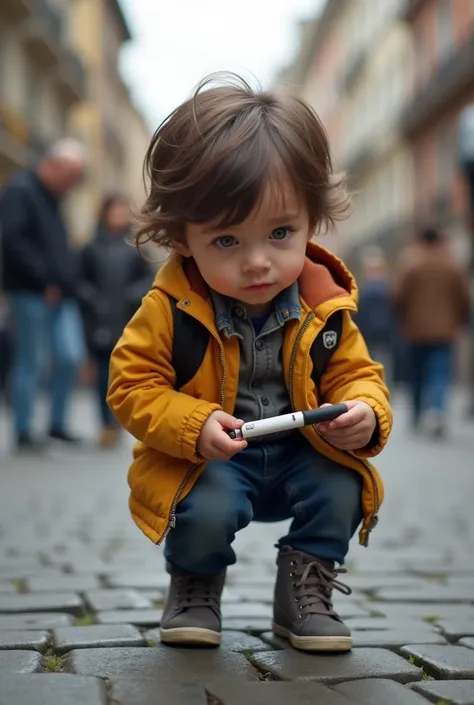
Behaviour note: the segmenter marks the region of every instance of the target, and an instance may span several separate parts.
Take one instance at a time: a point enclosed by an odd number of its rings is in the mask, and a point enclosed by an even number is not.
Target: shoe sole
[[[273,623],[272,630],[275,634],[289,640],[292,646],[297,649],[302,651],[341,652],[351,651],[353,642],[352,637],[324,636],[300,636],[296,635],[289,630]]]
[[[212,630],[201,628],[193,628],[181,627],[183,628],[160,629],[161,643],[176,644],[200,645],[215,646],[221,645],[221,634]]]

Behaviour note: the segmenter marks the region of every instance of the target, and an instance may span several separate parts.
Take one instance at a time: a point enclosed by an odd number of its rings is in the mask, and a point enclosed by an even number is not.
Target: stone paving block
[[[393,681],[385,679],[369,679],[365,680],[351,681],[334,686],[334,690],[349,699],[346,705],[353,703],[358,703],[362,705],[399,705],[427,705],[426,699],[417,693],[405,686]]]
[[[75,618],[68,614],[54,613],[46,613],[28,613],[24,614],[20,613],[9,615],[0,615],[0,630],[8,631],[29,630],[47,630],[72,625]]]
[[[17,592],[16,588],[12,583],[6,582],[4,583],[0,583],[0,595],[7,594],[14,594]]]
[[[407,645],[401,649],[402,654],[408,657],[412,656],[417,664],[423,667],[428,674],[440,679],[465,679],[474,678],[474,652],[469,649],[458,646],[439,646]]]
[[[232,587],[232,589],[240,599],[246,602],[269,603],[273,603],[273,586],[254,586],[250,585],[244,586],[237,585]]]
[[[164,599],[163,592],[157,589],[137,589],[140,594],[146,599],[150,601],[153,604],[157,603],[164,604]]]
[[[232,631],[224,631],[222,636],[221,649],[233,651],[239,653],[248,653],[260,651],[266,651],[271,650],[271,646],[260,639],[244,632]],[[160,633],[159,628],[146,632],[145,637],[148,642],[155,645],[160,643]]]
[[[97,624],[130,624],[142,627],[152,627],[159,626],[163,613],[163,609],[146,609],[142,610],[139,609],[135,610],[117,610],[105,611],[97,613],[96,618]]]
[[[55,704],[62,705],[107,705],[107,695],[105,683],[95,678],[76,676],[66,674],[46,673],[44,674],[20,675],[7,675],[1,677],[0,700],[0,705],[51,705]]]
[[[474,603],[474,592],[472,586],[462,586],[456,585],[452,586],[436,585],[434,584],[410,590],[401,590],[397,588],[382,589],[376,592],[377,601],[393,602],[428,603]]]
[[[223,681],[219,683],[206,683],[206,690],[225,705],[353,705],[353,701],[348,701],[343,695],[334,692],[323,685],[313,682],[276,682],[266,681],[258,683],[240,683],[237,688],[232,681],[227,682]]]
[[[387,618],[403,620],[408,617],[421,619],[432,618],[437,621],[444,619],[462,619],[460,620],[474,619],[474,607],[470,605],[441,603],[406,603],[402,602],[392,603],[372,602],[372,615],[375,611],[377,616],[383,616]]]
[[[374,575],[369,573],[352,575],[349,573],[345,581],[349,587],[356,591],[373,592],[377,590],[388,589],[395,589],[402,591],[430,587],[433,583],[422,577],[415,577],[405,574],[390,574],[384,575],[376,574]]]
[[[153,607],[151,601],[147,599],[135,590],[121,589],[105,589],[101,590],[86,591],[85,598],[88,605],[93,611],[125,610],[144,609]]]
[[[94,575],[98,577],[105,577],[111,572],[111,564],[98,559],[94,559],[90,557],[82,558],[70,559],[66,560],[65,564],[69,572],[73,574],[88,575]]]
[[[80,596],[72,592],[60,592],[56,593],[35,593],[11,595],[0,595],[0,613],[18,613],[48,611],[61,612],[65,612],[80,616],[84,611],[82,602]]]
[[[458,643],[459,646],[462,646],[470,649],[474,649],[474,637],[463,637]]]
[[[155,679],[148,678],[136,679],[132,677],[128,679],[120,679],[112,681],[111,695],[114,705],[207,705],[207,698],[205,689],[203,685],[184,683],[168,683]]]
[[[132,589],[158,589],[163,592],[169,588],[170,576],[166,573],[148,573],[132,571],[134,572],[116,573],[107,573],[105,577],[106,582],[111,588]]]
[[[245,680],[257,680],[258,675],[244,655],[219,649],[199,650],[194,649],[172,648],[162,645],[148,648],[123,648],[83,649],[70,652],[67,658],[65,671],[111,679],[117,676],[138,678],[152,676],[163,681],[180,682],[184,681],[201,683],[215,679],[217,673],[220,679],[228,677]]]
[[[423,621],[418,619],[407,617],[402,620],[398,620],[385,618],[368,617],[364,618],[358,618],[346,620],[348,626],[354,631],[390,631],[404,629],[408,629],[427,632],[437,632],[436,627],[432,624]]]
[[[461,680],[451,681],[447,680],[445,681],[424,681],[420,683],[411,684],[409,687],[418,692],[430,701],[439,705],[474,705],[474,680]]]
[[[263,632],[271,630],[271,618],[260,618],[256,617],[245,619],[247,618],[226,618],[224,617],[222,621],[222,629],[225,630],[251,632],[257,634]]]
[[[238,603],[230,603],[222,605],[222,616],[223,620],[235,618],[239,619],[266,618],[271,619],[273,614],[273,608],[270,604],[246,602],[240,602]]]
[[[27,587],[28,591],[37,593],[42,592],[50,592],[67,591],[82,592],[89,590],[100,588],[100,582],[97,577],[90,575],[76,575],[62,574],[64,575],[50,577],[44,576],[34,577],[27,579]]]
[[[141,647],[147,645],[146,640],[134,626],[126,624],[120,624],[118,625],[98,625],[71,627],[66,627],[54,630],[53,634],[55,650],[60,653],[64,653],[75,649],[84,648],[125,647]]]
[[[437,622],[437,626],[449,641],[455,642],[464,637],[474,636],[474,619],[467,619],[465,620],[441,620]]]
[[[398,652],[404,646],[411,644],[428,644],[445,645],[448,643],[442,635],[424,630],[419,631],[415,628],[402,628],[388,631],[355,631],[353,634],[353,645],[358,648],[363,647],[374,647],[392,650]]]
[[[347,654],[321,655],[300,653],[295,650],[288,650],[258,653],[251,655],[250,660],[262,673],[270,673],[273,678],[283,680],[310,680],[328,684],[336,684],[344,681],[371,678],[388,678],[403,683],[422,679],[422,670],[410,664],[405,660],[392,652],[380,649],[369,649],[359,648]]]
[[[0,650],[0,676],[3,681],[3,675],[16,673],[20,674],[34,673],[42,670],[41,654],[35,651],[29,650]]]
[[[50,638],[49,633],[45,631],[36,631],[18,630],[4,631],[0,630],[0,650],[35,650],[44,653],[49,644]]]

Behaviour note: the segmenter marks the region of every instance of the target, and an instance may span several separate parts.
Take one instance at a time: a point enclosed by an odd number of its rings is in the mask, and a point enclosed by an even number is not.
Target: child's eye
[[[237,243],[235,236],[226,235],[218,238],[214,241],[214,245],[219,248],[223,249],[227,249],[235,245]]]
[[[287,227],[278,227],[273,230],[271,234],[270,238],[276,240],[282,240],[286,239],[290,236],[293,231],[291,228]]]

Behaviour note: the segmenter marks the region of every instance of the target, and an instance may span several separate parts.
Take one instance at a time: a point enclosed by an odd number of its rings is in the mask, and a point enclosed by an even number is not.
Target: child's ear
[[[183,257],[188,258],[192,256],[189,248],[186,242],[181,240],[177,241],[174,242],[174,250],[183,256]]]

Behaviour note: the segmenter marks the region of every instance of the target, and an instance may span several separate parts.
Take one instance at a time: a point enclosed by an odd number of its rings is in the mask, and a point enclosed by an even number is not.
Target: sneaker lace
[[[207,607],[218,613],[220,609],[220,591],[216,577],[204,575],[180,575],[177,581],[177,597],[181,608],[186,609],[196,607]]]
[[[332,594],[334,589],[346,595],[352,594],[351,588],[337,579],[340,574],[346,574],[346,570],[342,568],[334,569],[327,568],[318,561],[313,561],[299,566],[292,562],[293,571],[290,575],[294,578],[293,587],[299,593],[295,599],[299,603],[300,618],[312,614],[324,615],[339,619],[332,605]]]

